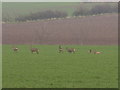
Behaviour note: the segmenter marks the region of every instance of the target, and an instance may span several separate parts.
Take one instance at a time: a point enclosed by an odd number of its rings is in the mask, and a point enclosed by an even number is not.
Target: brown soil
[[[118,15],[116,14],[104,14],[106,15],[90,16],[79,18],[74,18],[55,20],[48,20],[32,22],[28,22],[12,24],[3,24],[3,28],[2,32],[3,38],[2,37],[3,43],[4,44],[72,44],[91,45],[117,45],[118,37]]]

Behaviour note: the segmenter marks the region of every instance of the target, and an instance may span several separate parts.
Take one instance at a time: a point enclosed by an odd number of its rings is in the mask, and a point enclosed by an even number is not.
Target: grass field
[[[117,52],[118,48],[117,46],[89,46],[69,45],[63,46],[64,48],[69,47],[73,47],[77,49],[77,50],[75,54],[71,54],[66,52],[62,53],[58,53],[58,46],[56,45],[36,45],[32,47],[37,47],[41,50],[39,54],[32,54],[29,49],[30,48],[26,45],[20,45],[17,47],[21,50],[17,53],[13,52],[11,49],[11,45],[3,45],[3,88],[46,88],[74,88],[114,88],[118,87],[118,50]],[[91,47],[91,49],[95,49],[98,51],[102,51],[102,54],[96,55],[88,53],[88,51]]]

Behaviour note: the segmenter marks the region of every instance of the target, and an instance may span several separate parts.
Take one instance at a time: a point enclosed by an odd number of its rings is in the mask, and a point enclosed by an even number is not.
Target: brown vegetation
[[[3,29],[2,33],[3,37],[2,36],[3,44],[70,44],[89,45],[117,45],[118,37],[118,15],[116,14],[105,14],[107,15],[89,16],[81,18],[74,18],[55,20],[49,20],[33,22],[28,22],[12,24],[3,24]]]

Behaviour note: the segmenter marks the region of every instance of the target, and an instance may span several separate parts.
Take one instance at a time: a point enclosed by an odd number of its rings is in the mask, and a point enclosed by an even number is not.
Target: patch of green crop
[[[32,54],[29,49],[30,47],[26,45],[18,45],[17,47],[20,49],[18,53],[12,51],[11,47],[13,46],[9,45],[3,45],[3,52],[2,50],[3,58],[2,64],[3,68],[3,88],[117,88],[118,86],[118,47],[116,46],[89,46],[71,45],[67,45],[63,46],[64,50],[66,47],[71,48],[76,48],[76,53],[67,53],[69,52],[58,53],[58,45],[36,45],[32,46],[35,47],[39,48],[40,52],[39,54]],[[89,48],[90,49],[91,49],[102,52],[102,54],[96,55],[88,53]]]

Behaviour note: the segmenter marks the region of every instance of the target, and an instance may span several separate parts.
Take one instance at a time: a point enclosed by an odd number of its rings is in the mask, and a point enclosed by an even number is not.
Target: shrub
[[[29,14],[31,15],[25,16],[20,16],[15,19],[17,21],[22,21],[31,20],[44,19],[58,18],[62,18],[67,17],[67,13],[59,11],[53,11],[50,10],[41,12],[33,13]]]
[[[89,9],[85,8],[84,6],[80,6],[77,10],[73,12],[74,17],[75,16],[78,16],[89,15],[89,11],[90,13]]]
[[[91,14],[95,14],[108,13],[116,12],[117,10],[117,8],[113,7],[112,6],[107,4],[102,4],[104,5],[98,5],[94,6],[91,10]]]

